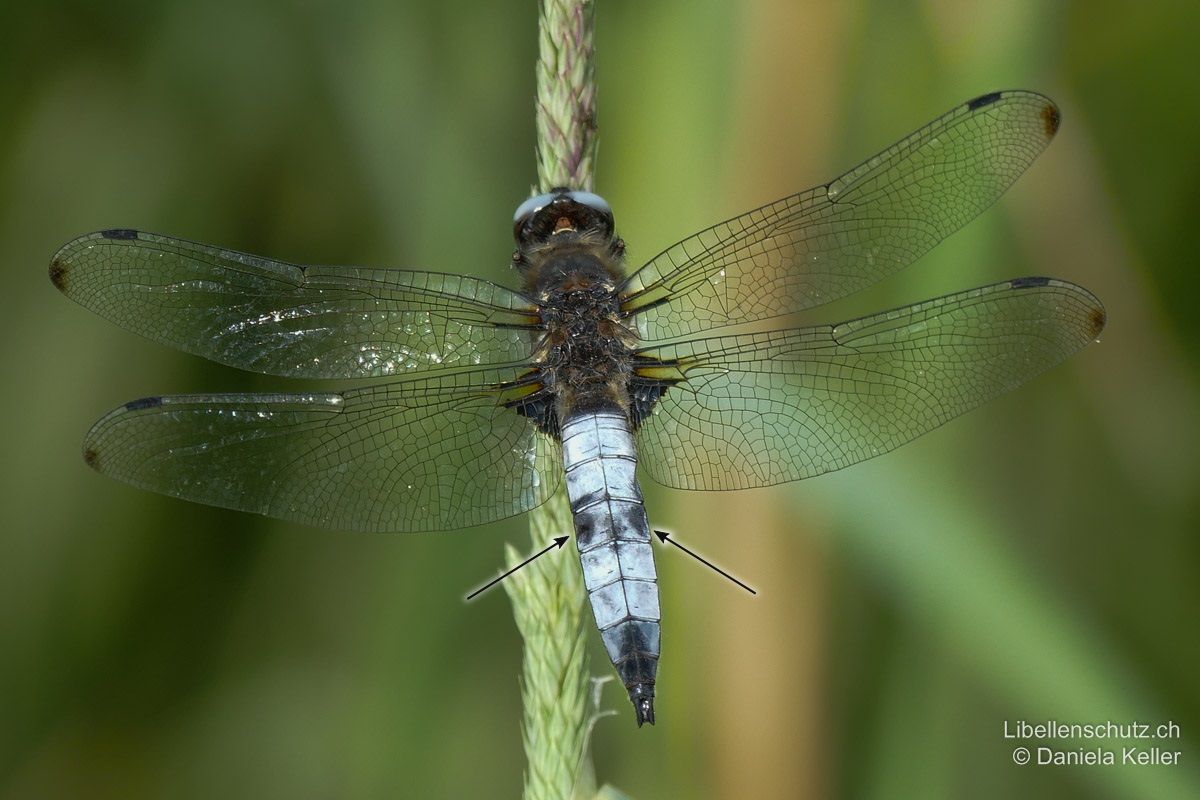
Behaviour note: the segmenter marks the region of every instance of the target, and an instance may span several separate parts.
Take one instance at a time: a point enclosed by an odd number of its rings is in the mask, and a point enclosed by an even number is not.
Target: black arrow
[[[468,601],[510,575],[553,549],[562,547],[568,539],[568,536],[554,537],[553,543],[516,566],[507,571],[473,592],[465,598]]]
[[[745,589],[753,595],[758,594],[755,590],[705,559],[686,547],[680,544],[673,539],[668,538],[670,534],[664,531],[655,530],[654,532],[663,543],[670,544],[682,550],[704,564],[740,586]]]

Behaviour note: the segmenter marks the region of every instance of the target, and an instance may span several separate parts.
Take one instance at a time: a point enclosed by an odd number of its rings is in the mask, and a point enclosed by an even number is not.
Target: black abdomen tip
[[[634,701],[634,705],[637,717],[637,723],[640,729],[644,723],[655,724],[655,720],[652,697],[644,697]]]
[[[637,723],[639,728],[646,723],[655,724],[655,719],[653,703],[654,699],[654,683],[637,683],[632,685],[626,685],[629,695],[635,710]]]

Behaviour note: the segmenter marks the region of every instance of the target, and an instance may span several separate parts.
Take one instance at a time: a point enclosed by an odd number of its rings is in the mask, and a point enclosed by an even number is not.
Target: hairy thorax
[[[620,278],[620,264],[584,241],[577,240],[558,246],[547,246],[543,251],[530,254],[529,288],[541,307],[543,331],[533,356],[541,370],[541,382],[553,399],[555,416],[559,422],[573,414],[604,409],[617,409],[629,416],[630,410],[630,383],[632,375],[632,352],[638,338],[633,329],[622,320],[619,300],[615,288]]]

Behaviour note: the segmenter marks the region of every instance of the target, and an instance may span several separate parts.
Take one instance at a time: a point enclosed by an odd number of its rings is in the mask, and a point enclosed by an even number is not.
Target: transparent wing
[[[646,350],[644,357],[659,360],[658,375],[683,380],[666,391],[638,434],[639,461],[656,481],[675,488],[721,490],[768,486],[836,470],[889,451],[1041,373],[1096,339],[1105,322],[1104,308],[1090,292],[1073,284],[1045,278],[1025,278],[966,291],[840,324],[697,340]]]
[[[906,266],[993,203],[1049,143],[1059,125],[1059,111],[1049,98],[1023,90],[988,94],[961,105],[828,184],[786,198],[717,225],[675,244],[634,273],[622,288],[624,310],[635,316],[642,338],[651,341],[704,332],[710,328],[769,318],[817,306],[860,290]]]
[[[338,393],[186,395],[149,398],[130,403],[103,417],[86,436],[85,460],[98,471],[139,487],[193,501],[325,527],[367,531],[433,531],[472,526],[530,510],[544,501],[556,489],[561,472],[557,448],[542,446],[543,437],[527,419],[502,406],[506,390],[500,385],[515,376],[515,370],[473,370],[430,377],[414,377],[383,385]]]
[[[119,229],[85,235],[65,245],[53,258],[49,272],[56,286],[72,299],[121,326],[164,344],[242,369],[283,376],[323,378],[379,377],[449,365],[501,364],[526,358],[530,349],[529,327],[536,323],[536,313],[526,299],[507,289],[475,278],[414,271],[349,267],[301,266],[143,232]]]

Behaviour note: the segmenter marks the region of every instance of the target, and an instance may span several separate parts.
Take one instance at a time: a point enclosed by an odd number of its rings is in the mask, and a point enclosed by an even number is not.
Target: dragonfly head
[[[611,209],[604,199],[591,192],[571,190],[564,187],[557,187],[545,193],[529,198],[519,205],[514,215],[514,237],[521,250],[551,243],[557,237],[567,237],[572,239],[597,238],[605,243],[613,239],[614,231],[614,221]]]

